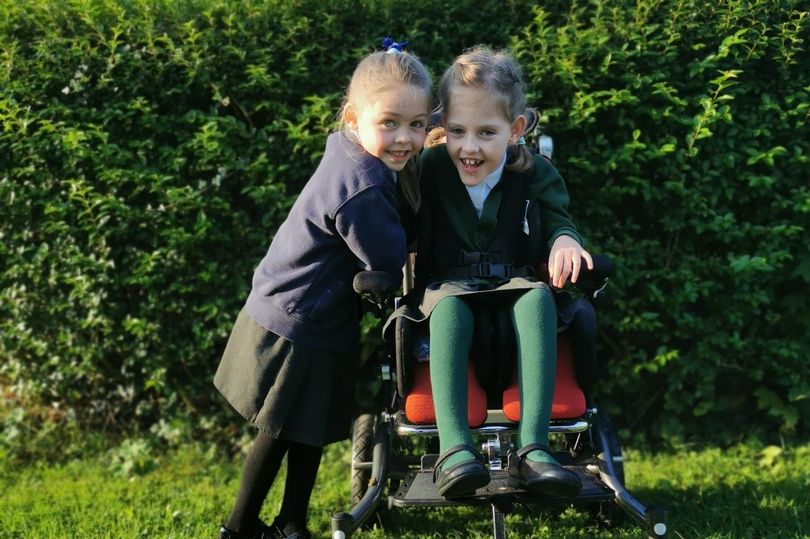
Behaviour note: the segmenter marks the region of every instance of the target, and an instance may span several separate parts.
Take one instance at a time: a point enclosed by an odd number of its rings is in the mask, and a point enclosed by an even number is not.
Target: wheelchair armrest
[[[592,257],[594,265],[593,269],[588,269],[586,265],[582,267],[580,273],[580,279],[593,280],[601,282],[613,275],[615,269],[615,265],[611,258],[605,255],[594,254]]]
[[[382,299],[390,297],[396,294],[400,287],[402,282],[402,275],[398,273],[391,273],[383,271],[361,271],[355,275],[353,282],[353,287],[356,292],[361,295],[367,295],[377,299]]]
[[[615,265],[611,258],[605,255],[592,255],[594,269],[588,269],[583,262],[578,279],[575,285],[578,289],[589,297],[594,298],[604,289],[609,278],[614,273]]]

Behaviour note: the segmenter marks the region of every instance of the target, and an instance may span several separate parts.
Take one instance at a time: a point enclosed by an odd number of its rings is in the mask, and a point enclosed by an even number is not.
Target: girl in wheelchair
[[[416,287],[412,298],[391,317],[403,316],[428,327],[430,338],[430,373],[441,454],[433,469],[438,492],[446,498],[463,497],[488,484],[491,476],[473,445],[467,419],[467,364],[473,340],[476,310],[498,304],[508,310],[516,340],[521,415],[518,450],[510,457],[509,474],[515,485],[529,491],[566,496],[576,496],[582,485],[577,475],[559,465],[548,447],[548,427],[555,381],[557,312],[549,283],[556,288],[577,280],[583,259],[590,269],[594,264],[566,210],[569,200],[564,182],[552,165],[520,144],[526,126],[524,89],[519,65],[508,54],[477,46],[458,57],[442,76],[439,91],[446,142],[422,152],[422,206],[417,221]],[[543,261],[548,263],[548,275],[537,274]]]

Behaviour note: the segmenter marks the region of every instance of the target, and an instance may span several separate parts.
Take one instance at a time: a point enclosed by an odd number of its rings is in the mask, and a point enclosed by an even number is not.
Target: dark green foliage
[[[209,384],[231,325],[248,291],[252,270],[318,159],[354,64],[386,34],[409,41],[436,76],[462,48],[480,42],[513,48],[525,68],[534,100],[542,107],[558,148],[556,160],[571,188],[574,214],[595,251],[609,253],[620,263],[610,303],[602,313],[602,359],[611,372],[600,393],[622,425],[647,430],[652,437],[719,431],[732,438],[741,428],[807,432],[809,317],[804,300],[810,278],[810,252],[804,237],[810,224],[809,15],[800,12],[801,2],[723,2],[718,6],[693,1],[583,2],[482,2],[313,1],[109,0],[62,2],[30,0],[0,3],[0,385],[25,401],[63,410],[89,424],[114,424],[126,429],[150,427],[159,417],[232,418]]]
[[[539,8],[515,46],[556,138],[560,167],[569,184],[576,216],[596,250],[611,254],[620,264],[611,307],[603,310],[604,353],[612,372],[602,392],[610,402],[622,405],[625,422],[661,435],[721,432],[726,437],[775,426],[788,433],[800,427],[806,432],[810,376],[808,361],[810,318],[804,299],[810,280],[810,252],[806,238],[810,219],[810,69],[810,14],[799,12],[800,2],[729,2],[715,3],[646,1],[627,9],[610,2],[592,2],[557,13]]]
[[[342,92],[357,61],[379,43],[384,31],[404,37],[409,23],[399,18],[399,3],[338,1],[188,2],[107,0],[70,3],[31,0],[0,5],[0,121],[0,199],[4,208],[0,229],[0,380],[17,398],[62,410],[91,424],[115,423],[124,428],[145,428],[159,417],[194,414],[195,422],[214,415],[232,417],[212,390],[211,379],[232,323],[249,289],[252,271],[301,187],[314,169],[339,108]],[[420,28],[406,35],[412,42],[440,42],[443,66],[464,43],[474,43],[479,25],[460,20],[460,8],[445,11],[427,3],[411,11]],[[455,40],[439,39],[444,26],[455,29]],[[383,31],[379,21],[396,21]],[[505,31],[495,43],[505,45]]]

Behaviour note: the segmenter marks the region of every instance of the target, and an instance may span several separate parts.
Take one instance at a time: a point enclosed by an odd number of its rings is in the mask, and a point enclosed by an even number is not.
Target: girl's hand
[[[548,263],[550,283],[556,288],[562,288],[570,275],[572,283],[576,283],[580,270],[583,257],[587,264],[588,269],[593,269],[593,261],[591,255],[586,251],[582,247],[572,236],[562,235],[557,238],[554,242],[551,249]]]

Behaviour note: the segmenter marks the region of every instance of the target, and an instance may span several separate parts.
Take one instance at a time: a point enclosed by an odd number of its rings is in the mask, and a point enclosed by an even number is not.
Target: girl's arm
[[[548,247],[549,256],[548,261],[549,281],[555,288],[562,288],[570,277],[572,283],[577,281],[584,258],[588,269],[594,268],[591,256],[581,245],[582,239],[567,211],[569,198],[565,183],[557,170],[545,160],[538,158],[535,162],[535,175],[531,186],[531,190],[541,206],[541,226],[544,241]]]
[[[336,229],[348,247],[360,261],[363,269],[392,272],[400,272],[405,260],[406,251],[405,234],[401,225],[394,193],[380,187],[372,187],[364,190],[342,205],[335,217]]]
[[[576,284],[581,267],[582,259],[585,259],[588,269],[593,269],[593,261],[591,255],[585,250],[582,247],[578,241],[572,237],[567,235],[560,235],[554,242],[550,251],[548,263],[550,284],[557,288],[562,288],[570,276],[571,282]]]

